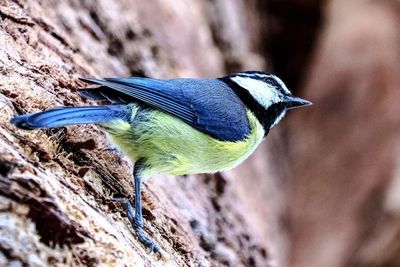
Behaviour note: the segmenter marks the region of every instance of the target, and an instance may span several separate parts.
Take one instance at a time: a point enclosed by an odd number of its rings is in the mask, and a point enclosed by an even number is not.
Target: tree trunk
[[[262,69],[264,60],[256,52],[258,43],[256,5],[251,1],[139,1],[83,1],[65,0],[43,1],[2,0],[0,7],[0,88],[1,106],[0,151],[0,194],[1,198],[0,229],[0,266],[19,266],[270,266],[276,266],[277,257],[269,253],[281,240],[280,236],[268,237],[269,230],[253,226],[253,220],[262,225],[264,219],[253,211],[248,214],[246,210],[254,199],[241,189],[250,177],[237,177],[242,180],[237,186],[230,177],[239,173],[177,177],[157,176],[146,183],[143,191],[145,231],[164,250],[162,259],[149,255],[133,234],[132,229],[120,204],[111,200],[114,193],[132,197],[133,187],[131,183],[132,165],[126,158],[114,152],[105,150],[108,146],[105,136],[96,126],[88,125],[47,130],[29,131],[18,130],[8,122],[15,115],[40,111],[53,106],[95,104],[84,100],[76,93],[76,89],[85,85],[77,77],[130,76],[143,75],[160,78],[183,77],[215,77],[229,71],[244,69]],[[225,15],[225,9],[230,9],[231,17]]]
[[[400,266],[400,233],[399,130],[400,55],[399,48],[399,1],[317,0],[173,0],[119,0],[52,0],[46,1],[0,0],[0,266],[232,266],[283,267]],[[95,105],[77,95],[76,89],[85,86],[77,77],[111,77],[146,76],[158,78],[185,77],[215,77],[234,71],[263,69],[277,73],[295,94],[314,101],[314,107],[290,112],[281,124],[273,129],[259,149],[243,164],[233,170],[219,174],[176,177],[159,175],[146,182],[143,192],[145,231],[163,250],[163,258],[147,254],[145,248],[137,241],[121,204],[112,200],[114,194],[127,195],[133,200],[132,165],[126,157],[105,149],[110,146],[103,133],[94,125],[74,126],[50,130],[22,131],[8,124],[13,116],[63,105]]]

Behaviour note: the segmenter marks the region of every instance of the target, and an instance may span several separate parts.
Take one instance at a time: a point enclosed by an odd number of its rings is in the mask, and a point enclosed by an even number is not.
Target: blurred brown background
[[[400,76],[400,2],[395,0],[173,0],[119,0],[52,0],[48,1],[0,0],[0,118],[0,266],[7,266],[112,266],[187,266],[392,267],[400,266]],[[291,111],[250,159],[233,170],[222,174],[181,177],[155,177],[147,183],[144,191],[146,230],[171,258],[164,262],[149,255],[130,233],[128,222],[120,206],[109,200],[115,192],[131,195],[130,174],[132,166],[119,156],[101,149],[107,145],[104,135],[94,126],[69,127],[58,130],[27,132],[17,130],[7,122],[18,113],[39,111],[51,106],[85,104],[73,89],[84,85],[76,80],[81,76],[147,76],[160,78],[181,77],[214,77],[241,70],[264,70],[278,74],[295,94],[314,102],[312,107]]]

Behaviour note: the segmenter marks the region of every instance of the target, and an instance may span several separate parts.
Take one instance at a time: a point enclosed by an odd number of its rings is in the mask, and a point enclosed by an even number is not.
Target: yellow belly
[[[131,158],[134,161],[140,158],[144,158],[150,167],[144,175],[149,177],[155,173],[161,173],[177,175],[200,173],[212,173],[232,168],[239,164],[251,154],[263,139],[264,131],[261,125],[252,113],[247,111],[248,118],[251,130],[250,135],[245,140],[236,142],[225,142],[217,140],[193,128],[179,119],[163,112],[156,110],[147,111],[146,120],[135,123],[135,117],[141,115],[136,107],[133,105],[132,124],[121,120],[115,121],[104,126],[112,142]]]

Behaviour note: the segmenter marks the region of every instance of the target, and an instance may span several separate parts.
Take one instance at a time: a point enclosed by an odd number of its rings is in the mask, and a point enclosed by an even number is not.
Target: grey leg
[[[126,210],[127,210],[128,218],[130,222],[134,228],[137,236],[140,242],[145,245],[149,249],[149,253],[155,252],[156,253],[160,253],[159,249],[150,238],[146,236],[143,232],[143,221],[142,212],[141,189],[142,182],[141,177],[141,172],[144,165],[142,159],[136,162],[133,173],[133,180],[135,188],[135,212],[133,212],[133,208],[129,200],[125,198],[115,199],[122,202]]]

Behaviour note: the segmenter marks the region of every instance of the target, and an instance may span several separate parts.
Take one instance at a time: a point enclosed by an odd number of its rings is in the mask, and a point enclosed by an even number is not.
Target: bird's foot
[[[157,253],[161,258],[161,252],[157,245],[147,236],[144,234],[141,228],[136,228],[138,229],[135,229],[136,234],[140,242],[146,246],[147,249],[148,247],[148,254],[155,253]]]
[[[148,254],[155,253],[161,258],[164,258],[158,246],[147,236],[143,233],[143,221],[140,219],[135,218],[135,216],[133,212],[134,211],[131,203],[128,198],[120,197],[114,197],[112,200],[117,201],[122,203],[127,212],[128,218],[135,231],[136,235],[137,236],[139,241],[148,249]]]

